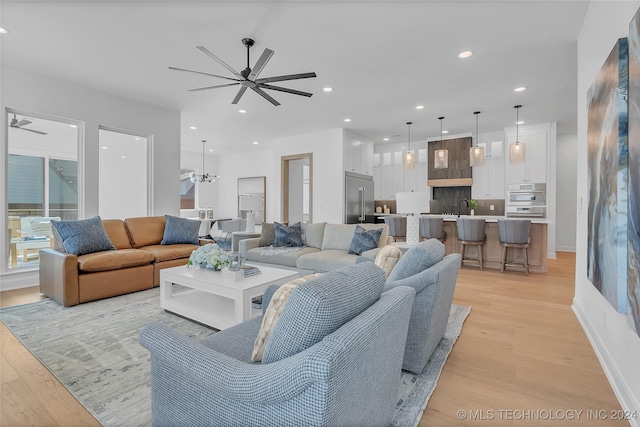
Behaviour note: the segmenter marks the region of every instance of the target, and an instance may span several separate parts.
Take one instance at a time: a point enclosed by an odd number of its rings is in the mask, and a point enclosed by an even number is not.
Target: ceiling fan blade
[[[254,66],[253,69],[249,75],[248,80],[255,80],[266,65],[275,52],[271,50],[266,48],[265,49],[262,54]]]
[[[280,104],[279,102],[259,88],[260,87],[255,86],[250,88],[260,95],[270,102],[275,106],[279,106]]]
[[[238,81],[238,79],[227,77],[209,73],[191,70],[181,68],[173,67],[167,67],[171,70],[187,72],[204,75],[220,78],[229,80]]]
[[[187,90],[191,92],[206,90],[218,88],[232,86],[237,85],[240,83],[238,82],[234,83],[210,86],[198,88],[191,89]]]
[[[234,98],[232,102],[232,104],[237,104],[246,91],[247,87],[246,86],[242,86]]]
[[[267,89],[274,90],[289,93],[298,95],[303,96],[310,97],[314,94],[310,93],[296,90],[282,87],[265,84],[262,84],[258,86],[265,89]]]
[[[24,128],[19,127],[19,129],[26,131],[32,132],[35,133],[42,135],[47,135],[47,133],[45,132]]]
[[[221,59],[204,47],[202,46],[197,46],[198,49],[210,57],[215,60],[223,66],[229,71],[237,77],[242,80],[244,80],[244,78],[235,70],[227,64]]]
[[[22,120],[21,120],[14,125],[14,127],[19,127],[27,125],[32,123],[31,121],[24,119]]]
[[[317,77],[316,72],[309,72],[311,73],[306,73],[286,75],[270,77],[266,78],[256,79],[254,82],[258,84],[275,82],[289,80],[301,79]]]

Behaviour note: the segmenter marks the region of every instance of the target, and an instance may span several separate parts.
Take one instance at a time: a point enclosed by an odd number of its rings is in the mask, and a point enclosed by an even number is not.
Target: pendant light
[[[407,122],[408,128],[408,147],[407,151],[403,154],[403,160],[404,170],[412,170],[415,168],[415,164],[416,158],[415,153],[411,149],[411,130],[410,132],[412,122]]]
[[[212,175],[209,173],[204,174],[205,160],[205,146],[206,140],[202,140],[202,175],[196,175],[194,171],[190,173],[190,178],[191,182],[209,183],[214,182],[220,177],[217,175]]]
[[[476,117],[476,137],[475,144],[470,149],[470,167],[483,165],[484,163],[485,152],[484,147],[478,145],[479,143],[478,118],[480,111],[477,111],[473,113]]]
[[[443,131],[443,122],[444,116],[437,118],[440,120],[441,134],[441,143],[440,145],[441,149],[435,150],[434,169],[444,169],[448,168],[448,150],[442,149],[443,145],[443,137],[442,139]]]
[[[509,144],[509,163],[513,164],[522,163],[525,161],[525,146],[519,142],[519,117],[518,112],[522,105],[517,105],[513,107],[516,109],[516,142]]]

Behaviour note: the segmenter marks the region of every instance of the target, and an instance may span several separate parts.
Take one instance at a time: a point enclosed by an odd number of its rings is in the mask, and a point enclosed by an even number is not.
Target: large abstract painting
[[[625,313],[627,309],[627,166],[628,150],[627,126],[628,64],[628,48],[627,38],[619,39],[595,79],[588,92],[587,104],[588,108],[588,205],[587,273],[590,281],[614,307],[618,312]]]
[[[629,38],[629,105],[628,178],[628,265],[627,269],[628,275],[628,287],[627,292],[629,308],[628,314],[637,334],[640,336],[640,10],[634,17],[630,25]]]

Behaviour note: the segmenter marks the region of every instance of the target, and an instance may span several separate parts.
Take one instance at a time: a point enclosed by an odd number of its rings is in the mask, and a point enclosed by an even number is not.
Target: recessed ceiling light
[[[8,34],[9,32],[8,30],[2,27],[0,27],[0,34]]]
[[[426,108],[422,105],[417,105],[415,108],[415,109],[420,110]]]
[[[520,87],[516,87],[514,90],[514,92],[522,92],[527,90],[527,87],[521,86]]]
[[[464,51],[458,54],[458,56],[459,59],[465,59],[470,57],[474,54],[473,53],[472,51]]]
[[[351,119],[350,118],[346,118],[345,117],[344,122],[351,122]]]
[[[325,92],[332,92],[333,90],[333,88],[331,87],[324,87],[323,90]]]
[[[390,138],[387,137],[383,138],[383,141],[389,141],[389,139]]]
[[[257,141],[253,141],[254,146],[255,145],[258,145],[260,143]]]
[[[72,124],[68,125],[72,128],[77,128],[77,125]]]
[[[443,129],[442,134],[446,134],[450,132],[448,130],[444,130]]]
[[[247,110],[241,109],[237,111],[242,114],[248,113],[247,112]]]
[[[520,125],[526,123],[523,121],[517,121],[516,124]]]
[[[210,149],[207,151],[212,152],[214,151],[214,149]]]
[[[135,142],[136,141],[139,141],[140,139],[140,137],[134,137]]]
[[[106,146],[102,146],[101,149],[106,150],[109,148]]]
[[[126,156],[121,156],[121,159],[126,159]]]
[[[193,130],[197,130],[197,127],[193,126],[190,126],[190,129]]]

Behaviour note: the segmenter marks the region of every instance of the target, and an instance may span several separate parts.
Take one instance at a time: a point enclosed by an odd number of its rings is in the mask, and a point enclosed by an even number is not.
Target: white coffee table
[[[262,273],[236,282],[229,276],[221,272],[210,271],[193,266],[189,268],[185,265],[160,270],[160,278],[161,308],[220,330],[225,329],[260,314],[260,310],[252,308],[252,298],[262,295],[267,287],[272,284],[282,284],[299,277],[299,273],[289,270],[260,266]],[[180,285],[190,289],[174,289],[174,285]]]

